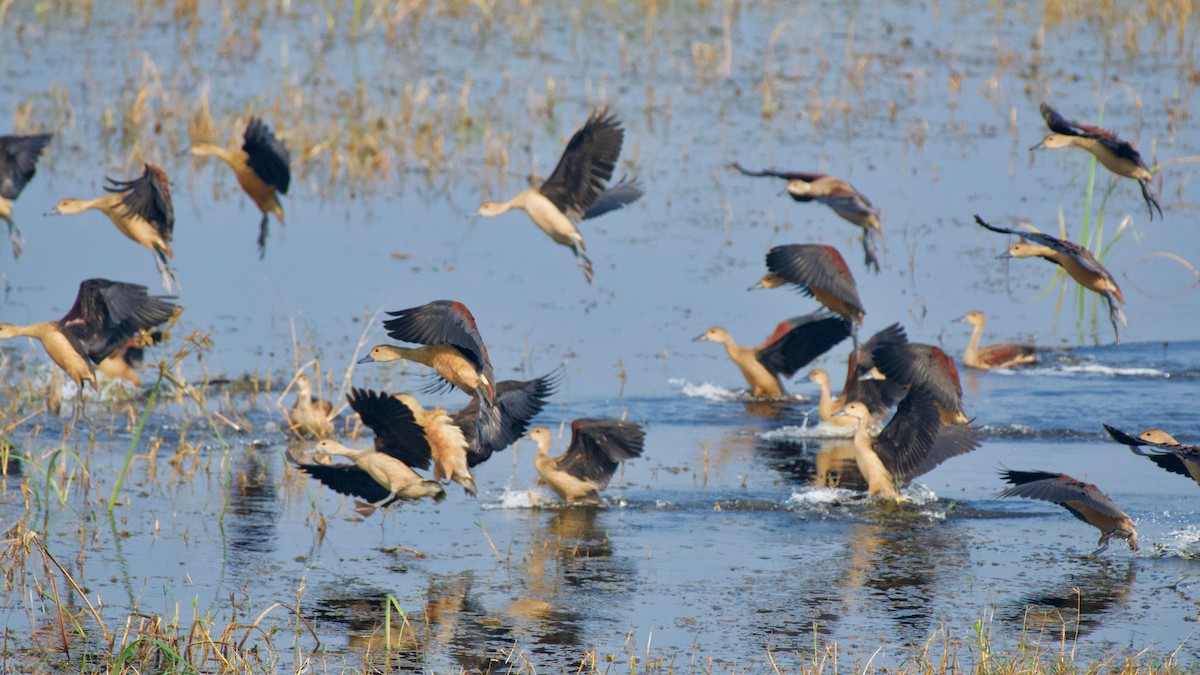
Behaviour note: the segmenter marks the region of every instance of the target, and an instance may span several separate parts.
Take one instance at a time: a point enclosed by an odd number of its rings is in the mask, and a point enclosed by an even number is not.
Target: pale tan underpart
[[[413,413],[415,421],[423,428],[426,440],[430,447],[434,479],[443,482],[452,480],[466,488],[470,493],[475,493],[475,483],[468,466],[467,455],[467,441],[461,429],[457,426],[444,408],[425,409],[410,395],[399,395],[395,397],[406,405]]]
[[[108,356],[95,366],[96,371],[112,379],[124,379],[137,387],[141,386],[140,374],[124,358],[126,351],[129,347],[122,347]]]
[[[1018,256],[1023,257],[1037,256],[1046,258],[1058,264],[1078,283],[1086,288],[1102,294],[1113,293],[1114,298],[1118,303],[1123,304],[1117,296],[1120,292],[1117,286],[1104,276],[1093,271],[1082,265],[1073,257],[1048,247],[1030,244],[1026,244],[1027,255]]]
[[[404,359],[431,367],[442,377],[456,387],[469,394],[476,395],[477,389],[491,383],[486,383],[473,364],[460,353],[458,349],[449,345],[435,345],[416,348],[407,348],[390,345],[380,345],[372,349],[372,357],[379,361],[399,360]]]
[[[64,207],[61,201],[58,210],[63,215],[73,215],[89,209],[99,210],[105,214],[121,233],[133,241],[152,250],[161,251],[169,259],[173,259],[173,253],[169,244],[153,225],[139,215],[129,212],[122,203],[124,193],[111,193],[89,200],[62,200],[68,203]]]
[[[535,436],[537,447],[534,459],[535,469],[551,488],[557,494],[569,503],[576,503],[598,505],[603,504],[598,495],[600,487],[591,482],[579,479],[557,468],[558,461],[563,457],[548,457],[550,435],[548,431],[543,435]]]
[[[1123,176],[1145,181],[1151,181],[1153,176],[1147,169],[1128,159],[1119,157],[1096,139],[1076,136],[1065,136],[1068,144],[1076,146],[1089,152],[1108,169],[1114,173]]]
[[[298,436],[310,435],[316,438],[323,438],[333,433],[333,426],[331,418],[332,404],[325,400],[313,400],[311,382],[307,376],[301,376],[297,381],[296,401],[288,414],[289,429]]]
[[[439,483],[424,480],[409,467],[401,461],[383,453],[378,452],[373,449],[352,449],[333,441],[322,441],[318,447],[330,449],[330,454],[345,456],[377,482],[394,494],[404,498],[414,500],[424,497],[433,497],[443,491]]]
[[[873,448],[873,440],[870,433],[870,417],[869,413],[858,418],[858,426],[854,435],[855,457],[859,470],[868,483],[868,497],[879,497],[893,501],[901,501],[901,496],[898,491],[893,477],[883,464]],[[865,413],[866,409],[862,404],[850,404],[856,406],[859,410]]]
[[[78,352],[65,335],[60,332],[56,323],[50,322],[42,322],[26,326],[10,325],[14,336],[26,336],[38,339],[49,357],[66,372],[69,377],[79,386],[84,380],[96,385],[96,378],[90,362],[86,357]]]
[[[752,395],[756,397],[784,397],[786,393],[779,379],[767,370],[757,358],[757,348],[737,345],[727,331],[720,329],[717,335],[721,344],[723,344],[729,357],[739,369],[752,391]]]

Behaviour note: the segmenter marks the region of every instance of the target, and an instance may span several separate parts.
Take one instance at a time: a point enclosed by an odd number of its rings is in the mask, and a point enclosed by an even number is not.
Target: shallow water
[[[31,129],[44,120],[58,135],[15,210],[27,239],[24,256],[1,261],[11,285],[0,320],[24,323],[62,315],[82,278],[100,276],[157,285],[150,254],[118,236],[101,214],[42,219],[57,198],[98,194],[103,175],[133,176],[143,159],[162,163],[174,180],[182,322],[157,358],[168,358],[193,329],[212,334],[212,351],[181,363],[183,377],[272,378],[272,394],[213,388],[207,405],[252,430],[241,435],[218,423],[226,449],[191,403],[175,402],[152,416],[138,453],[159,452],[134,464],[111,522],[103,511],[133,435],[124,408],[89,404],[95,444],[82,432],[61,444],[62,417],[34,416],[47,381],[43,354],[20,341],[5,344],[9,436],[43,468],[59,446],[59,480],[74,479],[63,501],[48,492],[42,468],[25,471],[36,497],[28,521],[114,623],[132,612],[189,616],[192,606],[228,622],[231,596],[249,622],[273,602],[299,602],[335,666],[377,658],[386,597],[394,595],[417,629],[400,658],[427,671],[486,667],[489,658],[571,670],[587,652],[673,657],[676,668],[712,657],[729,669],[765,670],[767,654],[794,665],[817,638],[837,643],[848,663],[897,664],[940,628],[965,641],[980,618],[1001,647],[1031,635],[1056,649],[1062,636],[1086,659],[1151,650],[1195,658],[1197,520],[1194,486],[1104,438],[1101,421],[1134,432],[1161,425],[1185,441],[1199,441],[1200,319],[1192,274],[1157,251],[1200,262],[1200,240],[1189,225],[1192,164],[1169,165],[1161,186],[1166,219],[1149,223],[1136,185],[1097,174],[1109,235],[1127,214],[1132,221],[1105,261],[1125,290],[1130,324],[1116,348],[1105,315],[1079,322],[1072,290],[1057,315],[1048,263],[995,260],[1009,240],[971,225],[971,215],[1055,231],[1059,210],[1078,237],[1087,161],[1080,151],[1026,153],[1045,133],[1036,104],[1045,97],[1071,118],[1096,119],[1134,140],[1150,162],[1196,155],[1185,112],[1193,104],[1195,27],[1123,14],[1055,17],[981,3],[872,5],[765,3],[661,7],[651,20],[642,4],[494,8],[490,22],[476,6],[425,8],[398,22],[395,42],[371,19],[352,40],[348,7],[329,18],[310,4],[233,6],[192,20],[163,7],[94,7],[89,19],[51,3],[41,16],[15,2],[0,27],[22,46],[0,54],[7,108],[32,104]],[[454,297],[472,308],[500,378],[537,376],[565,364],[563,382],[539,422],[625,415],[648,426],[646,455],[617,474],[606,510],[562,509],[536,488],[527,443],[478,467],[478,501],[451,486],[448,500],[360,520],[347,502],[289,469],[275,399],[299,364],[320,357],[326,397],[335,398],[357,348],[383,339],[378,312]],[[812,301],[783,291],[748,293],[770,245],[806,241],[834,243],[852,265],[867,311],[866,334],[900,320],[913,338],[960,352],[968,333],[954,318],[984,308],[993,340],[1018,337],[1075,349],[1046,354],[1041,366],[1014,373],[962,373],[967,413],[990,434],[982,449],[921,477],[911,505],[895,511],[865,503],[845,468],[847,489],[813,489],[813,476],[846,441],[815,427],[811,405],[746,401],[738,374],[716,345],[689,341],[713,323],[752,345],[781,320],[816,308]],[[549,173],[564,141],[599,99],[619,112],[628,130],[622,159],[647,185],[646,199],[582,227],[597,267],[595,287],[587,287],[569,255],[515,213],[490,221],[471,216],[478,202],[519,191],[529,170]],[[247,110],[265,111],[298,158],[285,228],[274,223],[265,261],[253,247],[258,216],[224,167],[178,157],[203,90],[219,123]],[[1098,484],[1138,522],[1143,550],[1134,557],[1119,543],[1091,559],[1097,533],[1052,504],[996,500],[998,466],[1064,471]],[[739,177],[727,163],[825,171],[848,178],[884,210],[883,273],[866,273],[853,230],[820,205],[793,204],[777,181]],[[356,119],[402,120],[385,169],[353,173],[318,145],[342,150]],[[354,368],[354,385],[417,390],[424,382],[417,372],[381,365]],[[29,598],[9,593],[2,616],[11,641],[31,645]],[[28,513],[18,477],[5,479],[0,513],[9,524]],[[146,113],[126,130],[139,85],[150,82]],[[442,149],[421,151],[422,123],[433,126]],[[467,80],[470,127],[453,127]],[[842,347],[816,364],[840,372]],[[29,373],[36,385],[19,398],[14,381]],[[466,401],[448,396],[428,399],[455,409]],[[778,111],[764,119],[764,85]],[[798,381],[789,390],[812,397],[816,388]]]

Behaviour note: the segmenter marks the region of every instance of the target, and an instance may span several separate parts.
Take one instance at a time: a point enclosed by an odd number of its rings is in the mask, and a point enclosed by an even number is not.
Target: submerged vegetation
[[[0,37],[12,46],[2,66],[35,75],[13,78],[11,128],[20,131],[56,130],[42,172],[88,180],[158,161],[195,200],[239,199],[229,175],[183,155],[194,141],[237,146],[249,115],[268,118],[291,151],[296,182],[320,205],[407,195],[453,200],[459,183],[480,196],[522,186],[552,160],[533,151],[572,133],[581,109],[620,100],[640,129],[660,137],[688,137],[695,128],[749,115],[779,139],[818,133],[832,140],[811,159],[821,164],[869,124],[906,156],[918,157],[932,136],[968,147],[974,130],[960,123],[964,81],[976,80],[995,117],[983,133],[1009,133],[1019,146],[1014,89],[1045,89],[1043,39],[1085,25],[1103,35],[1105,69],[1151,54],[1187,54],[1194,29],[1190,3],[1176,0],[1145,4],[1046,1],[1034,49],[998,33],[981,75],[977,58],[921,46],[906,27],[888,20],[868,38],[856,15],[829,32],[839,44],[808,39],[827,24],[774,19],[783,3],[726,0],[563,3],[474,0],[230,0],[142,0],[125,9],[80,0],[0,1]],[[317,390],[340,410],[354,370],[323,369],[320,362],[353,364],[368,335],[330,349],[314,347],[294,322],[287,360],[236,376],[216,356],[221,338],[183,314],[165,344],[150,348],[144,390],[112,382],[87,393],[86,423],[72,427],[61,414],[75,392],[33,349],[5,350],[0,361],[0,448],[5,626],[0,669],[33,672],[353,672],[828,673],[892,670],[928,673],[1188,672],[1194,668],[1168,644],[1079,647],[1082,608],[1063,608],[1015,622],[938,626],[924,642],[850,650],[815,621],[811,635],[776,639],[769,619],[742,640],[746,662],[697,636],[692,650],[657,646],[655,632],[632,628],[598,646],[578,636],[583,619],[543,599],[559,588],[587,585],[569,572],[611,557],[608,531],[587,520],[582,536],[553,520],[524,553],[477,521],[478,536],[448,549],[465,559],[425,592],[400,594],[394,587],[422,560],[421,536],[437,530],[427,510],[391,515],[367,548],[324,550],[323,569],[347,597],[315,597],[308,580],[330,527],[375,527],[322,509],[285,461],[284,400],[299,373],[311,373]],[[716,170],[696,164],[691,146],[657,156],[630,133],[621,170],[653,176],[675,170],[701,179],[672,199],[690,200]],[[509,587],[516,567],[550,578],[506,609],[485,610],[469,586],[476,557]],[[1102,262],[1131,227],[1127,217],[1104,239],[1111,187],[1097,202],[1092,159],[1079,238]],[[1191,59],[1180,57],[1165,132],[1172,140],[1189,125],[1192,95],[1200,76]],[[735,217],[728,201],[724,213],[704,214],[701,225],[727,236],[735,220],[767,221],[775,236],[788,229],[755,207]],[[935,2],[926,10],[949,26],[952,12],[979,11],[1000,24],[1026,12],[1017,2],[975,10]],[[270,547],[261,540],[297,538],[276,526],[281,509],[299,513],[311,540]],[[638,575],[619,568],[599,576],[601,589],[575,597],[581,607],[607,603],[604,591]],[[340,578],[339,564],[370,557],[381,579]],[[520,368],[539,350],[568,361],[575,344],[532,345],[525,338]],[[72,54],[46,53],[71,33],[105,36]],[[275,563],[234,573],[240,548],[268,552]],[[663,473],[701,475],[708,486],[711,454],[706,442],[700,469],[663,465]],[[155,559],[168,538],[184,550],[189,566]],[[947,100],[943,118],[922,117],[917,103],[932,96]],[[522,629],[527,624],[562,624],[566,638]],[[730,626],[715,596],[703,621]],[[699,619],[688,617],[664,629],[686,634]],[[459,58],[434,62],[423,54],[457,49]],[[520,65],[489,62],[496,52],[520,56]],[[732,153],[746,139],[719,135],[718,142]],[[616,356],[620,395],[624,395],[627,362]],[[761,45],[744,40],[751,27],[770,37]],[[611,623],[633,624],[617,601]],[[711,471],[730,459],[714,444]],[[272,577],[274,587],[226,583]],[[337,432],[355,438],[361,430],[349,419]],[[924,316],[924,298],[917,297],[908,311]]]

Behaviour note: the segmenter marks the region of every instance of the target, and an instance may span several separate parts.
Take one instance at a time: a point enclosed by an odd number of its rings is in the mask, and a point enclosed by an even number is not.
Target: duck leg
[[[160,273],[163,285],[166,291],[170,293],[181,290],[176,277],[169,263],[163,250],[156,248],[154,249],[156,265]]]
[[[865,257],[865,264],[868,270],[872,270],[878,274],[880,270],[880,265],[877,256],[874,235],[874,231],[865,227],[861,239]]]
[[[592,262],[586,253],[581,243],[574,243],[571,248],[576,257],[577,264],[583,272],[588,283],[593,284],[594,272]]]
[[[1120,338],[1118,322],[1123,325],[1128,326],[1127,319],[1120,308],[1117,299],[1110,293],[1106,292],[1105,297],[1109,305],[1110,317],[1110,322],[1114,329],[1116,344],[1120,345]]]
[[[1098,542],[1099,546],[1096,550],[1089,554],[1089,557],[1094,557],[1106,550],[1108,547],[1110,538],[1112,537],[1115,532],[1113,531],[1110,531],[1103,533]]]
[[[1150,219],[1153,220],[1155,208],[1159,214],[1160,219],[1163,219],[1162,209],[1157,200],[1153,195],[1151,191],[1150,181],[1143,180],[1139,180],[1140,185],[1143,197],[1150,213]]]
[[[14,260],[19,259],[22,252],[25,241],[22,233],[14,220],[8,217],[4,217],[7,226],[9,237],[12,247]]]
[[[257,240],[260,260],[265,259],[266,245],[268,234],[268,214],[263,212],[263,216],[260,222],[260,229],[259,236]]]

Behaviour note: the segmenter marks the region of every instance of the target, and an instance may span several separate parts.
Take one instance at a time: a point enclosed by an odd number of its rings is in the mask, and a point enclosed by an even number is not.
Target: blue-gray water
[[[1185,441],[1199,442],[1200,321],[1192,273],[1160,252],[1200,262],[1189,193],[1193,163],[1167,164],[1161,182],[1165,219],[1149,222],[1136,184],[1098,171],[1093,214],[1106,194],[1105,239],[1131,218],[1105,259],[1127,296],[1125,343],[1116,348],[1103,311],[1093,334],[1091,298],[1081,328],[1073,286],[1057,312],[1052,266],[1040,260],[997,261],[1009,239],[973,226],[971,216],[1057,232],[1060,210],[1073,238],[1080,236],[1088,155],[1075,150],[1027,152],[1046,132],[1036,105],[1047,99],[1069,117],[1102,122],[1134,141],[1151,164],[1197,154],[1187,114],[1194,97],[1195,23],[1143,17],[1141,5],[1100,10],[983,3],[900,3],[888,8],[828,2],[670,5],[648,15],[645,3],[493,7],[488,18],[477,5],[400,8],[367,3],[359,37],[350,38],[350,7],[329,11],[308,3],[204,6],[196,19],[174,18],[170,7],[93,6],[89,17],[55,4],[9,6],[2,22],[3,118],[57,134],[15,210],[27,239],[25,255],[0,261],[11,285],[0,320],[21,323],[61,317],[83,278],[99,276],[158,285],[150,253],[121,237],[102,214],[42,218],[58,198],[99,195],[102,176],[132,177],[143,160],[160,163],[173,178],[182,322],[158,357],[170,356],[193,329],[212,334],[212,351],[182,363],[184,376],[274,376],[271,395],[210,393],[209,409],[248,418],[250,434],[223,429],[224,451],[192,404],[172,404],[153,417],[139,453],[162,439],[155,461],[136,460],[111,525],[102,513],[131,439],[125,416],[93,411],[97,443],[77,433],[57,461],[75,477],[63,502],[52,496],[28,521],[116,624],[129,613],[216,612],[225,622],[232,592],[251,619],[273,602],[299,602],[335,663],[360,664],[390,593],[423,629],[424,649],[406,656],[437,672],[515,651],[540,669],[569,668],[587,652],[675,655],[676,666],[709,657],[762,671],[769,652],[792,664],[818,633],[864,663],[896,664],[940,627],[965,640],[979,618],[1004,646],[1045,625],[1045,642],[1057,646],[1063,619],[1084,658],[1178,648],[1195,626],[1196,486],[1103,438],[1102,421],[1132,432],[1159,425]],[[532,377],[566,364],[563,382],[539,422],[624,414],[648,426],[646,455],[617,474],[604,512],[527,507],[535,476],[527,443],[480,466],[478,501],[451,487],[448,499],[358,521],[347,502],[287,468],[275,399],[298,365],[318,355],[333,399],[366,326],[366,346],[384,339],[377,312],[454,298],[473,310],[500,378]],[[900,320],[913,338],[960,352],[968,333],[955,319],[973,308],[989,312],[988,337],[1072,346],[1029,372],[963,374],[967,414],[991,433],[981,449],[920,479],[919,504],[897,513],[864,504],[857,493],[810,489],[816,452],[839,441],[805,439],[807,404],[781,409],[739,401],[740,375],[716,345],[690,341],[711,324],[725,325],[742,344],[760,343],[779,320],[815,309],[814,302],[784,291],[748,293],[770,245],[810,241],[837,245],[851,264],[867,311],[866,334]],[[627,125],[622,170],[640,175],[648,195],[630,208],[581,225],[596,266],[596,286],[585,284],[571,257],[517,213],[484,220],[472,215],[479,202],[522,190],[531,171],[548,175],[567,137],[601,101]],[[179,157],[203,92],[228,142],[232,116],[262,112],[294,150],[294,185],[261,263],[254,245],[258,214],[223,165]],[[1135,558],[1119,542],[1098,559],[1086,558],[1099,534],[1051,504],[995,501],[998,466],[1064,471],[1098,484],[1137,520],[1144,550]],[[883,273],[864,271],[854,229],[820,205],[792,203],[779,181],[738,176],[731,163],[826,172],[849,179],[884,211]],[[4,401],[10,437],[46,467],[65,418],[34,417],[41,397]],[[23,341],[5,343],[5,379],[50,372],[43,354]],[[402,391],[424,383],[397,366],[356,367],[351,382]],[[389,125],[377,156],[347,149],[352,128],[364,121]],[[18,643],[30,644],[29,599],[5,598],[4,624]],[[4,482],[4,523],[27,513],[18,478]],[[142,85],[149,85],[138,134],[122,135]],[[841,373],[843,347],[817,364]],[[45,478],[31,468],[29,485],[45,496]],[[427,399],[454,409],[466,401],[451,395]],[[375,158],[374,168],[348,172],[348,163]],[[193,454],[168,462],[182,442]]]

